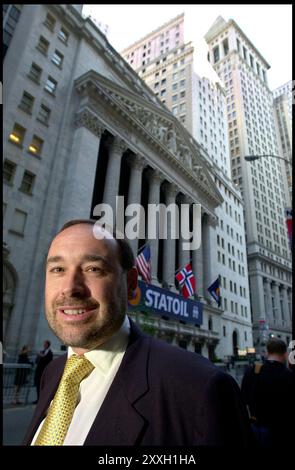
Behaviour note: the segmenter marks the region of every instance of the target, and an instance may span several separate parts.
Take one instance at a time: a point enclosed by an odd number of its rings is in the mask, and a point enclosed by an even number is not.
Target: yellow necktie
[[[58,388],[45,420],[36,440],[34,445],[46,446],[47,445],[55,446],[62,445],[72,419],[77,402],[80,382],[94,369],[94,366],[86,359],[84,355],[73,355],[66,361],[65,369]]]

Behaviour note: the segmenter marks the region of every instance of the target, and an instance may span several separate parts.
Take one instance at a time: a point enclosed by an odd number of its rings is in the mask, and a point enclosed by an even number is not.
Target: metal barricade
[[[34,386],[33,379],[34,381],[33,366],[28,364],[8,363],[3,363],[3,405],[14,404],[28,404],[29,395],[31,388]]]

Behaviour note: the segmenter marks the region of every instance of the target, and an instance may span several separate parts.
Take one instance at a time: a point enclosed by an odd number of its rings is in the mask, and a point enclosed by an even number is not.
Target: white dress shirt
[[[89,376],[84,379],[80,385],[78,403],[76,407],[63,445],[83,445],[95,418],[104,400],[118,370],[126,350],[128,343],[130,328],[129,320],[126,314],[123,324],[120,329],[112,336],[110,340],[98,348],[85,353],[85,356],[95,367]],[[43,420],[37,430],[31,444],[33,445],[43,424]],[[68,349],[68,359],[74,352],[70,346]]]

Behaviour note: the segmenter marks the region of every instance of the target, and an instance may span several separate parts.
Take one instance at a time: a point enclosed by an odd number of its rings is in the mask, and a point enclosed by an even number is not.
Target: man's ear
[[[127,287],[128,299],[133,299],[133,294],[137,287],[138,276],[138,272],[136,268],[137,267],[132,267],[127,273]]]

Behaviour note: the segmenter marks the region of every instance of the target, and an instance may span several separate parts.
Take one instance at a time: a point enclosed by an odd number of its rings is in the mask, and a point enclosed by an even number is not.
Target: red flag
[[[176,278],[179,283],[182,295],[186,298],[188,298],[195,294],[195,278],[193,274],[192,269],[190,264],[188,264],[176,274]]]

